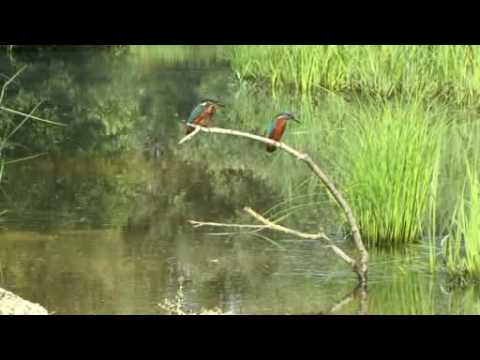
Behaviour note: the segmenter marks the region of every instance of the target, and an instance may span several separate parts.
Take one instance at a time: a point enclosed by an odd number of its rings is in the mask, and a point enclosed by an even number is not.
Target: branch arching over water
[[[195,128],[195,131],[186,136],[179,141],[180,145],[191,139],[201,132],[234,136],[246,138],[272,145],[283,150],[306,164],[317,176],[333,197],[338,205],[343,211],[346,218],[350,226],[354,243],[360,254],[360,260],[354,262],[353,267],[358,276],[361,283],[365,285],[367,281],[368,265],[368,253],[362,241],[360,231],[352,210],[343,196],[337,189],[331,180],[311,158],[308,154],[299,151],[284,143],[275,141],[261,136],[252,134],[245,132],[234,130],[215,127],[205,127],[191,124],[186,125]]]

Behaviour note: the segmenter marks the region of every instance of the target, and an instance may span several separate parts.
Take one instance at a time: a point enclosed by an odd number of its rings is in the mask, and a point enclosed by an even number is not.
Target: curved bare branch
[[[360,262],[355,261],[352,265],[359,278],[360,283],[367,283],[368,263],[368,253],[363,243],[357,223],[352,210],[343,196],[337,189],[333,183],[329,178],[311,158],[308,154],[300,152],[285,144],[286,143],[279,142],[260,136],[240,131],[215,127],[205,127],[191,124],[186,125],[195,128],[195,131],[180,140],[178,144],[182,144],[191,139],[200,132],[236,136],[250,139],[272,145],[285,151],[299,160],[305,162],[310,169],[314,172],[324,185],[343,211],[350,226],[354,243],[360,254]]]

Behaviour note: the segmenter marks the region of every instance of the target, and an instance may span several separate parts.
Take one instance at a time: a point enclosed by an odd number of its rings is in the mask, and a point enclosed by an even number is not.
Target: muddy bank
[[[4,289],[0,288],[0,315],[48,315],[48,311],[40,305],[32,303]]]

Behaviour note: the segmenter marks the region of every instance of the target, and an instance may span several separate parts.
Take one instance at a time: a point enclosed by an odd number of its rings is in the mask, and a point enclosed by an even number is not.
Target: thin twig
[[[210,222],[204,222],[192,220],[188,220],[188,221],[194,228],[198,228],[204,226],[226,227],[242,228],[259,229],[264,229],[268,227],[269,226],[263,225],[251,225],[233,224],[229,224]]]
[[[237,232],[229,232],[209,233],[209,235],[216,236],[247,234],[263,237],[257,233],[263,230],[271,229],[301,238],[311,240],[322,240],[328,242],[327,248],[331,248],[334,253],[355,269],[356,265],[356,261],[345,253],[344,251],[334,244],[332,240],[323,233],[311,234],[297,231],[278,224],[267,219],[262,216],[249,207],[245,207],[244,210],[250,215],[265,225],[237,224],[230,224],[211,222],[204,222],[192,220],[188,221],[195,228],[206,226],[215,227],[221,227],[245,229],[255,229],[251,231]]]
[[[273,223],[259,214],[249,207],[245,207],[244,210],[259,221],[263,223],[270,228],[281,232],[296,236],[301,238],[313,240],[323,240],[329,243],[327,247],[332,249],[336,254],[351,266],[352,266],[355,271],[356,261],[348,255],[342,250],[332,242],[332,240],[323,233],[311,234],[301,232]]]
[[[310,234],[301,232],[287,228],[281,225],[276,224],[265,218],[259,214],[249,207],[245,207],[244,210],[245,211],[266,226],[272,229],[302,238],[314,240],[323,239],[329,239],[324,233]]]

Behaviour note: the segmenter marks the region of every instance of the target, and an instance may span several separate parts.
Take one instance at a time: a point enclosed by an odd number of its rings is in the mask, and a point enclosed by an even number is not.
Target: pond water
[[[142,47],[132,54],[87,49],[38,51],[25,50],[11,58],[2,53],[0,74],[10,74],[25,62],[29,67],[8,94],[9,105],[25,111],[39,100],[44,100],[39,110],[43,117],[68,124],[67,128],[24,126],[5,153],[12,158],[48,151],[48,155],[8,166],[1,185],[0,210],[9,210],[0,217],[0,286],[43,306],[55,314],[165,314],[158,304],[167,299],[174,301],[182,287],[184,310],[195,312],[211,309],[237,314],[480,314],[480,292],[476,288],[451,292],[441,276],[428,274],[423,248],[413,248],[402,254],[371,254],[368,297],[355,296],[356,279],[352,272],[317,241],[306,241],[267,232],[268,238],[249,234],[218,234],[229,229],[192,228],[189,219],[235,223],[252,221],[240,213],[245,205],[262,210],[282,201],[283,194],[272,181],[256,172],[264,160],[241,157],[242,145],[218,139],[193,142],[180,149],[176,144],[185,131],[180,123],[201,97],[228,99],[234,89],[233,74],[215,47],[167,47],[151,51]],[[291,220],[298,229],[316,222],[307,216]],[[338,236],[336,242],[347,248],[350,244]]]

